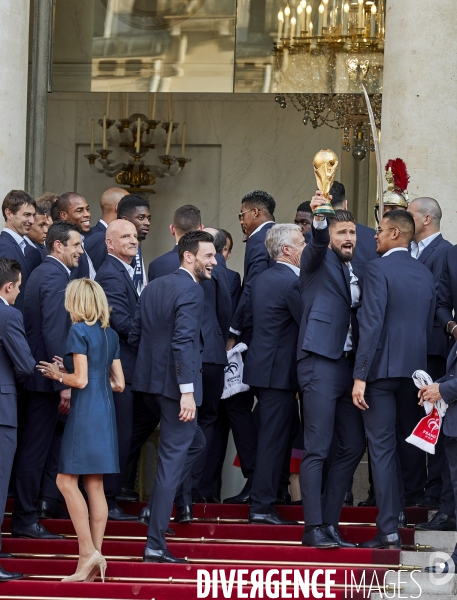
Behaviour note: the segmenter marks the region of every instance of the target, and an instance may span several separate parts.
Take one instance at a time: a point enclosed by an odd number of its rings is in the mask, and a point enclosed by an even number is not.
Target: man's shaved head
[[[137,230],[134,224],[124,219],[117,219],[110,223],[106,231],[106,244],[108,252],[127,263],[130,263],[132,259],[136,256],[138,249],[138,245]]]
[[[124,196],[128,195],[129,192],[122,188],[114,187],[106,190],[102,195],[100,201],[100,205],[103,212],[110,212],[114,211],[117,206],[119,202]]]

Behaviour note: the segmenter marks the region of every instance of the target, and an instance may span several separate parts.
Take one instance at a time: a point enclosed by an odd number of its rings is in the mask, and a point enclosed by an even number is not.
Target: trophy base
[[[323,215],[331,217],[336,217],[335,212],[333,208],[329,202],[328,204],[324,204],[320,206],[313,211],[313,215]]]

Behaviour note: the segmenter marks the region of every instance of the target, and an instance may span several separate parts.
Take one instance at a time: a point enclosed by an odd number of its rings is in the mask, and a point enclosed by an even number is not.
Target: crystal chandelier
[[[109,118],[110,100],[110,93],[108,93],[106,110],[103,118],[98,120],[98,124],[102,127],[103,133],[102,149],[95,151],[94,136],[94,118],[91,123],[91,147],[90,154],[84,155],[93,171],[115,178],[117,185],[128,186],[130,192],[140,192],[155,193],[154,189],[143,187],[156,184],[157,178],[177,176],[191,159],[184,157],[186,124],[183,123],[181,141],[181,156],[177,157],[170,154],[170,150],[172,135],[179,125],[172,118],[172,103],[171,94],[168,95],[168,121],[164,122],[155,119],[156,94],[149,94],[148,116],[141,113],[135,113],[129,116],[129,94],[126,95],[126,117],[124,113],[124,101],[123,96],[120,92],[118,96],[120,117],[117,125],[115,120]],[[108,158],[112,152],[108,146],[117,146],[128,153],[128,162],[112,165],[114,161]],[[165,147],[164,154],[157,156],[162,165],[145,165],[145,158],[149,150]],[[118,130],[117,142],[111,135],[111,128],[115,125]],[[164,131],[164,135],[159,136],[158,128],[159,124]],[[100,166],[96,166],[96,160]]]
[[[335,129],[343,129],[343,144],[342,149],[347,152],[352,151],[353,158],[358,161],[364,160],[367,155],[368,151],[375,152],[366,104],[362,94],[298,94],[277,94],[275,100],[282,109],[287,108],[287,98],[296,110],[303,113],[302,121],[305,126],[309,123],[315,128],[325,125]],[[370,99],[377,128],[380,129],[381,123],[381,110],[382,98],[381,94],[370,94]],[[350,140],[350,132],[352,131],[352,147]]]

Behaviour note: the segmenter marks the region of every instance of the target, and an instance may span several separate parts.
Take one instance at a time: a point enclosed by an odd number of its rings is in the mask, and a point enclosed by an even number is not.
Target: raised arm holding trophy
[[[321,149],[315,156],[313,160],[313,165],[318,188],[326,200],[327,201],[313,210],[313,214],[326,216],[335,217],[335,213],[330,203],[329,193],[334,181],[336,171],[338,167],[338,157],[331,149]]]

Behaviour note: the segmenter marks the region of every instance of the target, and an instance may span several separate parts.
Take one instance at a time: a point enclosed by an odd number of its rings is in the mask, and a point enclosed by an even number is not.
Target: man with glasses
[[[353,404],[361,410],[368,440],[377,506],[379,511],[376,523],[378,532],[375,538],[362,544],[366,548],[401,548],[401,540],[398,529],[400,511],[404,510],[403,478],[397,476],[410,463],[416,460],[418,449],[405,442],[422,416],[418,404],[417,393],[411,377],[414,370],[427,369],[427,342],[432,331],[435,307],[435,285],[429,269],[410,256],[408,249],[415,233],[414,218],[405,210],[393,210],[386,213],[376,231],[377,251],[383,258],[369,262],[365,269],[362,307],[359,313],[359,341],[354,370]]]
[[[243,287],[241,296],[231,322],[230,335],[227,346],[227,350],[231,349],[237,342],[243,342],[249,346],[252,340],[253,322],[251,295],[252,285],[258,275],[274,265],[275,261],[270,257],[265,245],[265,239],[268,231],[274,224],[274,212],[276,204],[271,195],[264,191],[254,190],[245,195],[242,199],[241,210],[238,214],[243,234],[248,236],[245,253]],[[250,390],[233,396],[227,400],[226,407],[232,429],[237,450],[240,460],[243,474],[247,479],[246,485],[240,494],[224,500],[228,503],[245,503],[249,501],[255,462],[257,433],[252,413],[254,394]]]

